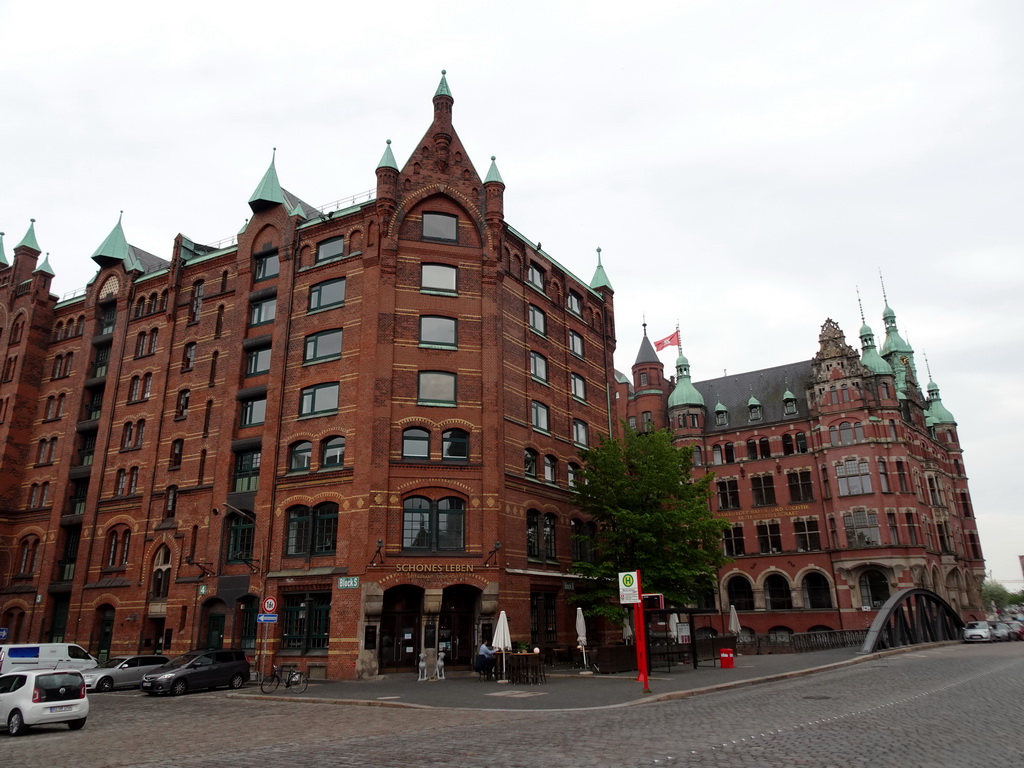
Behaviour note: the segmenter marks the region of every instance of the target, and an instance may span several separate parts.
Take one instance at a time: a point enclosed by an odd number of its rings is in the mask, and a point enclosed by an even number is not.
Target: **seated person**
[[[478,651],[478,655],[474,667],[478,673],[486,673],[488,677],[491,677],[496,664],[495,652],[489,641],[484,641],[481,645]]]

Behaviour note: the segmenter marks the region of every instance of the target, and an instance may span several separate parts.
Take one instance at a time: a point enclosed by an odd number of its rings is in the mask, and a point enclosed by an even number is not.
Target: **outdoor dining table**
[[[546,682],[546,675],[541,653],[510,652],[498,651],[496,655],[495,673],[499,680],[503,676],[511,685],[532,685]]]

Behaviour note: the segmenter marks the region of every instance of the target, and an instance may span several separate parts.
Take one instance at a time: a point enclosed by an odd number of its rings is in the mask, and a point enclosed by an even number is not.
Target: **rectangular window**
[[[528,311],[530,329],[542,335],[546,335],[546,317],[544,312],[539,308],[531,304]]]
[[[765,554],[777,553],[782,551],[782,544],[780,526],[778,521],[763,521],[756,524],[758,539],[760,553]]]
[[[265,349],[253,350],[246,353],[246,376],[267,373],[270,369],[271,351],[270,347]]]
[[[452,373],[435,371],[425,371],[419,373],[418,388],[418,398],[419,404],[432,405],[454,405],[456,401],[456,374]]]
[[[796,540],[796,544],[798,551],[814,551],[821,550],[819,525],[817,518],[811,519],[798,519],[794,520],[794,531]]]
[[[242,406],[241,426],[245,427],[263,424],[265,420],[266,408],[266,397],[257,399],[245,401]]]
[[[422,264],[421,269],[421,290],[455,294],[457,290],[457,268],[452,266],[437,264]]]
[[[725,530],[723,535],[724,551],[727,556],[731,557],[740,556],[745,554],[745,545],[742,525],[737,524]]]
[[[578,374],[572,373],[570,377],[572,395],[579,400],[586,400],[586,383],[584,378]]]
[[[549,410],[547,406],[537,401],[532,401],[532,424],[535,429],[541,430],[547,432],[549,429]]]
[[[570,353],[577,357],[582,358],[584,357],[584,345],[582,335],[574,331],[571,330],[568,332],[569,348]]]
[[[544,290],[544,281],[545,275],[544,270],[539,267],[535,264],[531,263],[528,268],[527,280],[534,287],[542,291]]]
[[[547,360],[544,356],[537,352],[531,350],[530,355],[531,376],[535,379],[542,382],[547,383],[548,379],[547,368]]]
[[[878,546],[881,542],[876,513],[870,513],[863,509],[855,509],[845,517],[846,533],[848,546],[852,547],[873,546]]]
[[[580,420],[573,420],[573,437],[574,443],[578,446],[586,448],[589,444],[588,425],[584,422]]]
[[[797,503],[813,501],[813,491],[810,471],[788,472],[787,477],[790,494],[790,503]]]
[[[919,546],[919,539],[918,530],[915,518],[913,512],[907,512],[905,515],[906,525],[908,536],[909,544],[913,546]]]
[[[457,241],[458,218],[454,215],[427,212],[422,216],[422,238],[427,239],[441,240],[453,242]]]
[[[316,261],[317,263],[342,256],[344,252],[344,237],[335,237],[318,243],[317,250]]]
[[[849,459],[835,466],[840,497],[846,496],[872,493],[870,473],[867,460]]]
[[[878,461],[878,469],[880,489],[883,493],[891,493],[891,488],[889,482],[886,460],[880,459]]]
[[[278,253],[275,251],[255,256],[254,269],[254,281],[259,281],[275,277],[279,274],[279,270],[280,266]]]
[[[309,300],[309,310],[314,311],[344,305],[346,293],[346,281],[344,277],[318,283],[310,287]]]
[[[735,479],[717,481],[716,485],[717,489],[718,503],[719,510],[740,509],[740,502],[738,488],[738,481]]]
[[[578,316],[582,316],[582,297],[574,291],[570,290],[567,295],[567,302],[566,306],[569,311]]]
[[[752,477],[752,489],[754,506],[767,506],[776,504],[776,499],[774,485],[774,478],[770,475]]]
[[[420,316],[420,334],[419,341],[420,345],[439,346],[453,349],[457,348],[457,322],[455,318],[436,316]]]
[[[269,299],[253,302],[250,307],[250,315],[249,322],[250,326],[257,326],[272,323],[276,315],[276,297]]]
[[[900,493],[909,493],[909,484],[904,462],[899,460],[895,462]]]
[[[901,545],[897,516],[895,512],[891,511],[887,513],[887,519],[889,534],[890,544],[897,546]]]
[[[235,458],[235,468],[233,490],[237,492],[244,492],[257,491],[259,486],[259,473],[261,461],[261,450],[236,453]]]
[[[307,336],[305,340],[304,361],[307,363],[337,358],[341,356],[343,335],[342,329],[332,329]]]
[[[300,416],[305,416],[332,413],[337,411],[339,399],[339,383],[324,383],[305,388],[301,391],[300,400]]]

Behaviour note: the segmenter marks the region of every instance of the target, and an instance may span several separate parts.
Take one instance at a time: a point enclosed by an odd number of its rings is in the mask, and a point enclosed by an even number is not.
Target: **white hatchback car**
[[[85,681],[80,670],[70,670],[38,669],[17,671],[0,676],[0,723],[5,724],[9,736],[22,736],[32,725],[67,723],[71,730],[79,730],[85,725],[89,710]]]
[[[963,630],[963,638],[964,642],[992,642],[993,636],[989,622],[984,621],[972,621],[967,623]]]

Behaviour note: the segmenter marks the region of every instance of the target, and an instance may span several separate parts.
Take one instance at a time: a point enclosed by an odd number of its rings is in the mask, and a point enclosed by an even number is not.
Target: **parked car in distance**
[[[992,642],[993,638],[989,622],[985,621],[971,621],[966,624],[963,630],[963,640],[966,642]]]
[[[168,663],[153,669],[144,675],[140,684],[140,689],[151,695],[166,693],[181,695],[191,690],[212,688],[226,686],[235,689],[241,688],[250,676],[250,661],[242,650],[217,649],[213,650],[194,650],[173,659]]]
[[[133,656],[116,656],[109,659],[97,667],[83,671],[83,676],[88,691],[108,692],[117,687],[138,687],[146,673],[169,662],[169,657],[161,655],[137,655]]]
[[[990,629],[993,641],[1009,641],[1012,639],[1011,634],[1011,628],[1006,623],[1000,622],[990,622]]]
[[[1009,622],[1013,639],[1018,640],[1024,640],[1024,623],[1017,621]]]
[[[79,730],[85,725],[89,710],[89,702],[82,673],[74,669],[39,669],[35,670],[21,670],[0,676],[0,723],[5,725],[10,736],[22,736],[33,725],[68,723],[70,730]]]

